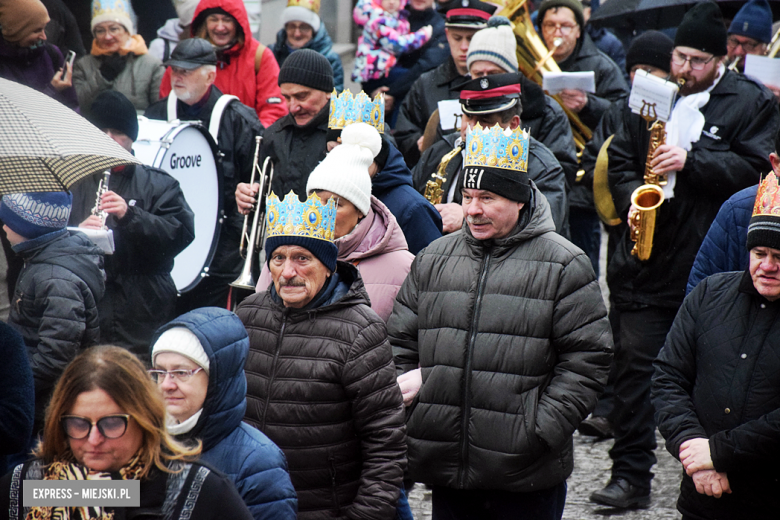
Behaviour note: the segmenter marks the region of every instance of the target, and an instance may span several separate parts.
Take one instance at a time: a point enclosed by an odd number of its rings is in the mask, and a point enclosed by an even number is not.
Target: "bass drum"
[[[133,146],[136,157],[144,164],[164,170],[178,181],[188,204],[194,213],[195,237],[192,243],[175,257],[172,277],[178,291],[182,293],[192,290],[207,273],[215,252],[219,238],[222,188],[221,177],[218,173],[218,149],[213,139],[205,128],[197,122],[169,122],[149,119],[139,115],[139,135]]]

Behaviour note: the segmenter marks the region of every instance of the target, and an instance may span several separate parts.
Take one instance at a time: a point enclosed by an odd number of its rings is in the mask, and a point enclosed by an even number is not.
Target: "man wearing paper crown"
[[[262,431],[282,449],[287,458],[292,483],[298,494],[298,519],[336,518],[393,519],[406,461],[403,405],[384,322],[370,308],[368,296],[357,269],[349,263],[337,262],[338,249],[334,242],[336,207],[333,198],[323,205],[315,193],[302,203],[292,191],[281,201],[272,193],[267,200],[267,261],[273,282],[267,291],[250,296],[236,309],[249,334],[250,350],[246,365],[248,388],[246,422]]]
[[[680,459],[685,469],[677,505],[684,519],[712,519],[775,518],[780,507],[780,482],[777,478],[776,464],[780,439],[780,251],[780,190],[775,172],[770,172],[759,186],[747,233],[748,267],[742,271],[715,274],[705,279],[686,297],[655,363],[652,393],[656,421],[671,454]]]
[[[556,232],[548,202],[527,174],[528,140],[521,130],[484,129],[478,124],[468,133],[462,185],[464,228],[437,241],[418,254],[399,293],[388,326],[405,403],[409,406],[407,430],[410,479],[433,486],[433,518],[561,519],[566,495],[566,480],[573,468],[572,433],[593,407],[606,379],[613,346],[605,307],[588,257]]]
[[[415,254],[434,240],[441,237],[441,216],[412,186],[412,176],[400,153],[385,135],[384,103],[380,95],[371,100],[362,90],[356,97],[348,89],[340,95],[333,92],[329,99],[327,127],[322,123],[309,133],[306,141],[301,140],[301,146],[314,152],[307,154],[300,153],[300,148],[291,147],[288,153],[286,146],[290,142],[275,135],[264,144],[263,154],[279,158],[272,188],[274,192],[285,190],[305,194],[309,174],[319,164],[325,153],[338,144],[341,130],[352,123],[363,122],[370,125],[383,135],[381,148],[369,170],[372,180],[372,192],[395,216],[406,237],[410,252]],[[245,210],[254,200],[254,195],[247,192],[249,184],[240,184],[236,194],[240,210]],[[266,132],[266,136],[275,131],[273,127]],[[294,128],[287,127],[285,131],[295,132]],[[292,146],[297,142],[293,137]]]
[[[417,190],[424,194],[428,180],[432,180],[432,174],[437,171],[443,157],[457,147],[463,147],[468,130],[478,123],[484,126],[498,125],[504,129],[515,130],[523,127],[521,120],[525,108],[521,101],[520,72],[496,74],[474,79],[465,84],[460,93],[462,116],[460,134],[447,136],[427,150],[413,171],[414,185]],[[528,139],[528,176],[547,199],[557,231],[562,234],[567,227],[566,218],[567,199],[566,194],[566,179],[560,164],[550,150],[531,135]],[[443,192],[441,204],[436,204],[436,209],[441,213],[445,234],[461,229],[463,220],[461,205],[462,168],[467,151],[465,150],[451,159],[447,165],[441,188]]]
[[[767,152],[773,149],[775,133],[780,125],[780,114],[772,94],[749,78],[726,69],[722,62],[727,50],[727,34],[717,3],[706,1],[697,4],[687,13],[677,31],[670,61],[671,81],[686,80],[666,125],[666,142],[649,155],[649,134],[647,122],[640,115],[627,113],[609,147],[609,184],[618,216],[624,221],[639,210],[631,202],[631,194],[643,184],[647,160],[655,173],[667,176],[666,199],[657,210],[651,256],[644,262],[630,254],[634,244],[627,230],[622,236],[609,263],[607,277],[613,302],[620,313],[620,349],[616,351],[615,394],[619,396],[613,416],[615,443],[609,454],[613,462],[610,480],[605,487],[591,495],[591,501],[620,508],[641,508],[649,505],[656,438],[650,394],[652,364],[664,342],[684,298],[688,274],[706,232],[723,202],[734,193],[757,182],[760,172],[770,170]]]

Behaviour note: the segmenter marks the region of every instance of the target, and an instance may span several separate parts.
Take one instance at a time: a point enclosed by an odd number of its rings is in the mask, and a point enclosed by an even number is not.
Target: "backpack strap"
[[[255,74],[257,75],[259,72],[261,67],[263,54],[267,48],[263,43],[259,43],[255,57]]]

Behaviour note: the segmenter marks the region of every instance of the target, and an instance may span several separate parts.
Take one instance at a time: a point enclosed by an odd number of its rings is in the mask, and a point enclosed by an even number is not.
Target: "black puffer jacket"
[[[547,199],[555,226],[555,231],[561,233],[567,228],[566,215],[567,209],[566,180],[561,166],[548,148],[532,137],[530,139],[528,166],[528,175]],[[431,178],[431,174],[437,170],[443,156],[452,150],[455,142],[460,136],[456,134],[451,134],[426,150],[413,172],[414,186],[420,193],[424,193],[426,184]],[[441,186],[445,193],[449,192],[453,181],[458,182],[458,186],[462,185],[461,172],[464,155],[460,154],[453,158],[446,167],[447,181]],[[462,200],[460,189],[456,189],[453,198],[453,202],[460,204]]]
[[[278,120],[266,130],[261,150],[260,165],[267,157],[271,157],[274,164],[274,176],[271,190],[281,199],[291,190],[302,198],[306,199],[306,185],[309,175],[318,164],[325,158],[327,151],[327,139],[329,104],[328,104],[304,127],[297,126],[292,115],[288,114]]]
[[[238,212],[235,197],[236,188],[239,182],[249,183],[251,176],[257,135],[263,135],[264,128],[260,122],[254,109],[234,100],[225,108],[218,131],[218,147],[223,156],[221,160],[222,186],[222,211],[225,217],[220,232],[220,237],[217,249],[209,271],[212,276],[224,276],[232,280],[240,273],[243,261],[239,256],[239,248],[240,236],[244,218]],[[207,129],[210,123],[213,109],[219,98],[224,94],[213,85],[208,99],[202,107],[191,107],[181,101],[177,101],[177,117],[182,120],[199,120]],[[147,108],[145,116],[151,119],[167,120],[167,97]]]
[[[728,71],[710,93],[710,101],[700,109],[705,118],[704,129],[699,139],[688,153],[684,168],[676,175],[675,197],[664,202],[657,212],[652,257],[643,263],[630,255],[633,244],[625,232],[608,267],[608,280],[614,301],[622,308],[633,308],[637,305],[652,305],[669,308],[678,308],[684,297],[689,273],[699,247],[721,205],[734,193],[758,182],[760,173],[769,171],[768,151],[774,149],[774,139],[780,125],[780,113],[776,102],[769,91],[743,75]],[[609,149],[609,183],[618,214],[625,222],[632,192],[642,184],[649,139],[646,122],[639,116],[626,110],[623,122]]]
[[[687,518],[732,520],[751,519],[775,519],[780,511],[780,479],[776,471],[780,460],[780,322],[780,301],[770,302],[758,294],[747,271],[715,274],[702,281],[684,301],[655,364],[652,398],[656,411],[656,421],[671,454],[678,458],[681,444],[691,438],[708,438],[714,467],[718,472],[726,472],[732,491],[718,499],[697,493],[691,477],[683,475],[677,509]]]
[[[395,507],[406,461],[403,407],[384,323],[370,308],[363,283],[353,266],[340,262],[337,269],[340,279],[339,287],[324,305],[310,310],[298,310],[284,307],[273,289],[252,295],[236,311],[249,332],[250,350],[245,369],[248,383],[246,421],[259,429],[278,445],[287,457],[291,479],[298,495],[298,519],[338,518],[390,520],[395,517]]]
[[[411,87],[400,108],[394,136],[407,164],[412,167],[420,160],[420,153],[416,143],[422,135],[432,113],[437,110],[439,101],[459,98],[461,86],[466,82],[470,80],[470,76],[463,76],[458,73],[453,59],[450,55],[446,61],[434,69],[422,74],[419,78]]]
[[[583,123],[591,129],[595,129],[604,113],[612,102],[627,97],[630,89],[619,67],[606,55],[599,50],[587,34],[583,34],[578,44],[571,56],[559,64],[561,70],[567,72],[594,71],[596,92],[587,94],[588,100],[587,104],[578,115]]]
[[[553,232],[554,227],[546,200],[534,188],[532,202],[521,211],[520,222],[509,236],[494,243],[474,239],[465,223],[463,229],[434,242],[417,256],[399,293],[388,326],[398,371],[405,372],[421,367],[423,383],[408,416],[409,474],[414,481],[460,489],[484,489],[526,492],[550,488],[566,479],[573,469],[572,433],[593,407],[606,380],[613,347],[606,311],[590,262],[581,250]]]
[[[106,224],[113,230],[116,249],[114,254],[105,256],[106,292],[99,304],[101,342],[126,347],[144,361],[149,362],[149,342],[155,330],[175,317],[177,291],[171,276],[175,257],[194,240],[194,216],[176,180],[163,171],[151,167],[134,165],[113,170],[108,186],[128,203],[127,213],[121,221],[110,215]],[[101,175],[93,175],[71,188],[74,196],[70,225],[76,226],[90,216]]]
[[[101,268],[103,259],[102,252],[85,235],[62,230],[17,245],[13,248],[24,260],[24,266],[20,274],[11,303],[9,322],[23,336],[34,378],[35,387],[36,431],[42,426],[43,413],[54,385],[68,363],[86,348],[99,342],[98,304],[104,293],[104,274]]]

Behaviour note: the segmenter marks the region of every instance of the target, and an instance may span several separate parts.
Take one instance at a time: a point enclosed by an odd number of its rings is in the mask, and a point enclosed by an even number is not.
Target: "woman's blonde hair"
[[[196,460],[202,449],[200,441],[192,447],[185,446],[177,441],[165,430],[165,407],[159,391],[139,359],[125,349],[114,346],[97,346],[88,349],[75,358],[66,368],[56,386],[50,403],[47,408],[42,440],[34,453],[47,464],[57,461],[75,461],[71,448],[59,419],[70,412],[80,394],[98,389],[105,391],[125,413],[131,415],[143,432],[142,446],[139,451],[139,461],[144,467],[138,478],[144,478],[153,467],[169,473],[168,462],[180,460],[187,461]]]

